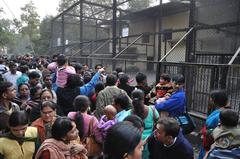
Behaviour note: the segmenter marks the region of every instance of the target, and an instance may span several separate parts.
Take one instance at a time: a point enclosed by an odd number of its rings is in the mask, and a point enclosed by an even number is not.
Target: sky
[[[42,19],[47,15],[57,15],[57,8],[60,0],[32,0],[34,4],[37,9],[38,14],[40,15],[40,19]],[[1,6],[4,10],[6,17],[6,18],[13,19],[13,17],[11,13],[7,7],[4,3],[4,2],[8,5],[10,9],[13,13],[15,16],[15,17],[19,19],[21,14],[21,7],[22,7],[30,1],[31,0],[0,0],[0,8]]]
[[[11,12],[12,11],[14,15],[17,19],[20,19],[21,11],[20,7],[21,8],[22,7],[30,1],[31,0],[0,0],[0,7],[2,7],[4,9],[6,18],[11,19],[13,19],[13,16]],[[47,15],[53,15],[53,16],[57,15],[57,9],[60,0],[32,0],[34,4],[37,9],[38,14],[40,15],[40,19],[42,19]],[[154,5],[159,3],[158,0],[154,0],[152,1],[156,3]],[[5,3],[9,6],[10,10],[9,10],[5,4]],[[170,0],[168,0],[163,0],[163,2],[166,2]]]

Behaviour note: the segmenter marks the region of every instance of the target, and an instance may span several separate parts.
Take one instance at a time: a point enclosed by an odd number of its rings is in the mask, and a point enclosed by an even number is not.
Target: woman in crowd
[[[65,117],[60,117],[55,120],[55,121],[52,127],[52,138],[48,139],[45,140],[42,144],[37,153],[35,158],[38,159],[73,159],[86,158],[85,153],[86,155],[86,150],[83,145],[75,144],[74,145],[69,142],[77,139],[78,135],[78,131],[76,128],[76,124],[69,119]]]
[[[87,114],[90,104],[89,98],[86,96],[80,95],[76,97],[73,102],[74,106],[74,107],[77,112],[70,112],[68,115],[68,117],[74,121],[76,122],[77,128],[79,132],[79,136],[82,142],[84,142],[84,140],[87,136],[88,138],[90,134],[94,134],[93,135],[97,142],[101,143],[101,135],[100,131],[98,131],[97,127],[98,121],[95,116],[94,116]],[[90,127],[92,127],[92,132],[89,131]]]
[[[33,127],[28,127],[28,117],[25,111],[15,111],[10,115],[8,123],[10,128],[10,132],[5,134],[0,137],[0,159],[28,159],[33,158],[34,154],[38,147],[39,146],[37,129]]]
[[[95,74],[91,80],[91,81],[83,85],[82,84],[80,76],[76,74],[69,75],[67,79],[67,83],[65,88],[58,88],[56,94],[57,94],[58,104],[63,111],[63,112],[66,116],[69,112],[74,111],[73,107],[72,102],[76,96],[80,95],[84,95],[88,96],[91,94],[99,80],[100,80],[100,75],[104,70],[103,68],[97,71],[99,72]]]
[[[143,147],[141,139],[141,133],[138,128],[134,127],[133,125],[126,122],[120,122],[111,127],[108,131],[106,137],[104,144],[104,158],[107,159],[141,159],[142,157],[142,151]]]
[[[14,102],[19,105],[21,109],[25,109],[27,107],[27,103],[30,99],[30,89],[28,84],[26,83],[22,83],[18,85],[18,94],[16,98],[14,98],[13,102]]]
[[[44,140],[51,137],[51,131],[52,125],[56,119],[56,104],[51,101],[44,101],[41,105],[40,107],[41,117],[34,121],[31,125],[35,127],[37,127],[40,140],[40,141],[42,144]]]
[[[145,141],[153,132],[154,125],[157,120],[158,120],[159,116],[158,112],[154,107],[150,106],[146,106],[144,103],[144,93],[143,91],[138,89],[139,90],[134,90],[132,93],[132,101],[133,109],[129,110],[129,114],[137,115],[138,116],[143,120],[145,125],[142,135],[142,140]],[[144,145],[143,155],[142,159],[147,159],[149,154],[147,146],[147,144]]]
[[[52,90],[45,89],[43,90],[42,91],[40,95],[40,98],[41,102],[31,110],[30,117],[30,121],[32,122],[40,117],[41,113],[40,115],[40,110],[42,102],[47,101],[52,101],[54,100],[53,95],[51,91]],[[62,112],[58,105],[56,105],[56,113],[61,116],[62,114]]]

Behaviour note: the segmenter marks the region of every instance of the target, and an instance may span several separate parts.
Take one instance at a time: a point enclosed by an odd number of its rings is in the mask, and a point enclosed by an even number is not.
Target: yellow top
[[[33,158],[33,155],[35,151],[35,142],[33,141],[25,141],[21,146],[16,140],[10,139],[6,137],[0,137],[0,155],[1,153],[4,157],[4,159],[29,159]],[[25,137],[33,138],[37,138],[38,137],[37,128],[33,127],[28,127],[25,133]]]

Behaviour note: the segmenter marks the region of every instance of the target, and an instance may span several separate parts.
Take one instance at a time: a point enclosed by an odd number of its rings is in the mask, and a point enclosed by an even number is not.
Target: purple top
[[[97,142],[101,142],[102,140],[101,131],[100,133],[97,129],[98,121],[96,117],[85,113],[82,113],[83,118],[84,122],[84,128],[83,133],[84,131],[84,136],[87,136],[88,135],[90,120],[93,118],[94,119],[93,124],[93,133],[95,138]],[[75,120],[75,119],[77,112],[69,112],[68,114],[68,118],[72,119],[70,120]]]
[[[107,117],[104,115],[103,115],[100,120],[98,124],[97,123],[98,130],[101,134],[102,138],[102,142],[103,142],[106,136],[107,130],[112,126],[118,122],[114,119],[115,120],[107,120]]]

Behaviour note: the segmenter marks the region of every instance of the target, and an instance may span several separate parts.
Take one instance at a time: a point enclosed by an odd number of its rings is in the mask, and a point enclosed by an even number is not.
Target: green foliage
[[[40,38],[34,41],[35,44],[38,44],[36,45],[35,46],[35,50],[36,52],[40,54],[46,54],[49,48],[50,48],[51,38],[51,21],[53,17],[51,16],[47,16],[41,21],[40,28]]]
[[[35,7],[33,2],[31,1],[23,7],[21,9],[23,13],[21,15],[21,19],[22,27],[21,31],[24,35],[28,35],[31,41],[37,40],[39,37],[39,29],[40,21],[38,13],[36,11],[36,7]]]

